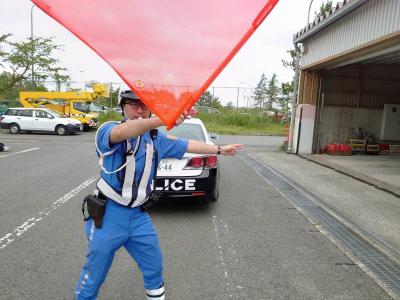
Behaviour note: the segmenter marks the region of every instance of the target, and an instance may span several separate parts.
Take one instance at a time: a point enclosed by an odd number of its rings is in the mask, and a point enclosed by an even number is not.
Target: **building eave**
[[[299,32],[294,35],[293,39],[293,43],[296,44],[300,43],[318,33],[333,23],[342,18],[356,9],[368,2],[369,0],[346,0],[340,3],[339,3],[323,16],[319,16],[315,19],[313,23],[308,24],[308,26],[304,28]]]

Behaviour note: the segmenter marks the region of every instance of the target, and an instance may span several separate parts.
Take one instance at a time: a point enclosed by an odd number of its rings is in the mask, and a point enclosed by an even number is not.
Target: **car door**
[[[35,113],[36,117],[34,119],[34,125],[36,130],[45,131],[53,131],[54,129],[53,121],[53,117],[45,111],[41,110],[36,110]]]
[[[21,109],[19,113],[16,117],[16,122],[20,127],[21,130],[35,130],[34,127],[33,109],[24,109],[22,111]]]

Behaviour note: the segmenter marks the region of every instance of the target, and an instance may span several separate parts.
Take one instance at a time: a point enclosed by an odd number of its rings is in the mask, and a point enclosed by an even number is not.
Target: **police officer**
[[[87,260],[82,270],[75,289],[76,299],[95,299],[111,265],[116,251],[123,246],[136,262],[143,276],[147,299],[158,300],[165,299],[164,292],[164,281],[162,273],[162,255],[156,231],[148,214],[141,207],[146,201],[153,187],[154,172],[160,160],[164,158],[172,158],[181,159],[185,153],[234,155],[244,145],[238,144],[226,145],[222,146],[210,145],[197,141],[174,138],[159,132],[153,137],[149,132],[163,124],[158,117],[151,117],[150,110],[133,91],[126,91],[121,93],[120,102],[121,108],[126,120],[122,122],[109,122],[100,127],[96,135],[96,146],[102,170],[100,179],[97,184],[100,196],[106,198],[107,202],[101,228],[97,228],[92,218],[86,222],[86,233],[88,241],[88,249]],[[178,126],[187,116],[186,112],[180,116],[176,123]]]

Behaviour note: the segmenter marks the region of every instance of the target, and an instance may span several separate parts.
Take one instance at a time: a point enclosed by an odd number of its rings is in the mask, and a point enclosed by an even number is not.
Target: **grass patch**
[[[250,109],[245,110],[245,109],[240,110],[232,109],[221,109],[219,113],[215,113],[199,112],[198,118],[200,118],[204,123],[208,131],[220,134],[239,135],[266,135],[283,136],[285,133],[284,128],[284,124],[269,117],[260,114],[258,110]],[[114,111],[99,114],[99,120],[100,124],[109,121],[119,121],[123,118],[121,114]]]
[[[259,114],[259,112],[255,110],[239,110],[239,111],[228,109],[224,109],[219,114],[200,112],[198,116],[204,123],[208,130],[214,132],[221,134],[242,135],[275,135],[282,136],[285,134],[284,129],[284,124],[264,115]]]
[[[121,113],[114,111],[110,111],[106,113],[102,113],[104,112],[99,113],[99,121],[100,125],[106,122],[111,121],[120,121],[124,118],[123,117],[121,114]]]

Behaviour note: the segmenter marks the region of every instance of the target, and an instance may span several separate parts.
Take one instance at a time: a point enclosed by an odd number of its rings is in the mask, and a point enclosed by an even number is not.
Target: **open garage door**
[[[324,158],[347,168],[351,168],[365,175],[394,186],[400,190],[400,43],[399,50],[377,53],[361,60],[346,65],[342,62],[340,66],[323,70],[319,70],[321,78],[321,85],[316,106],[315,129],[313,143],[313,153],[326,153],[326,149],[341,151],[340,146],[333,147],[329,144],[350,144],[352,148],[352,157],[342,156],[349,153],[338,153],[334,156]]]
[[[375,57],[371,59],[354,64],[328,70],[321,71],[321,85],[320,94],[318,98],[315,136],[314,141],[314,152],[318,153],[330,143],[348,143],[350,138],[365,139],[366,145],[381,145],[381,150],[387,150],[392,153],[396,153],[396,145],[400,145],[400,50],[395,52]]]

